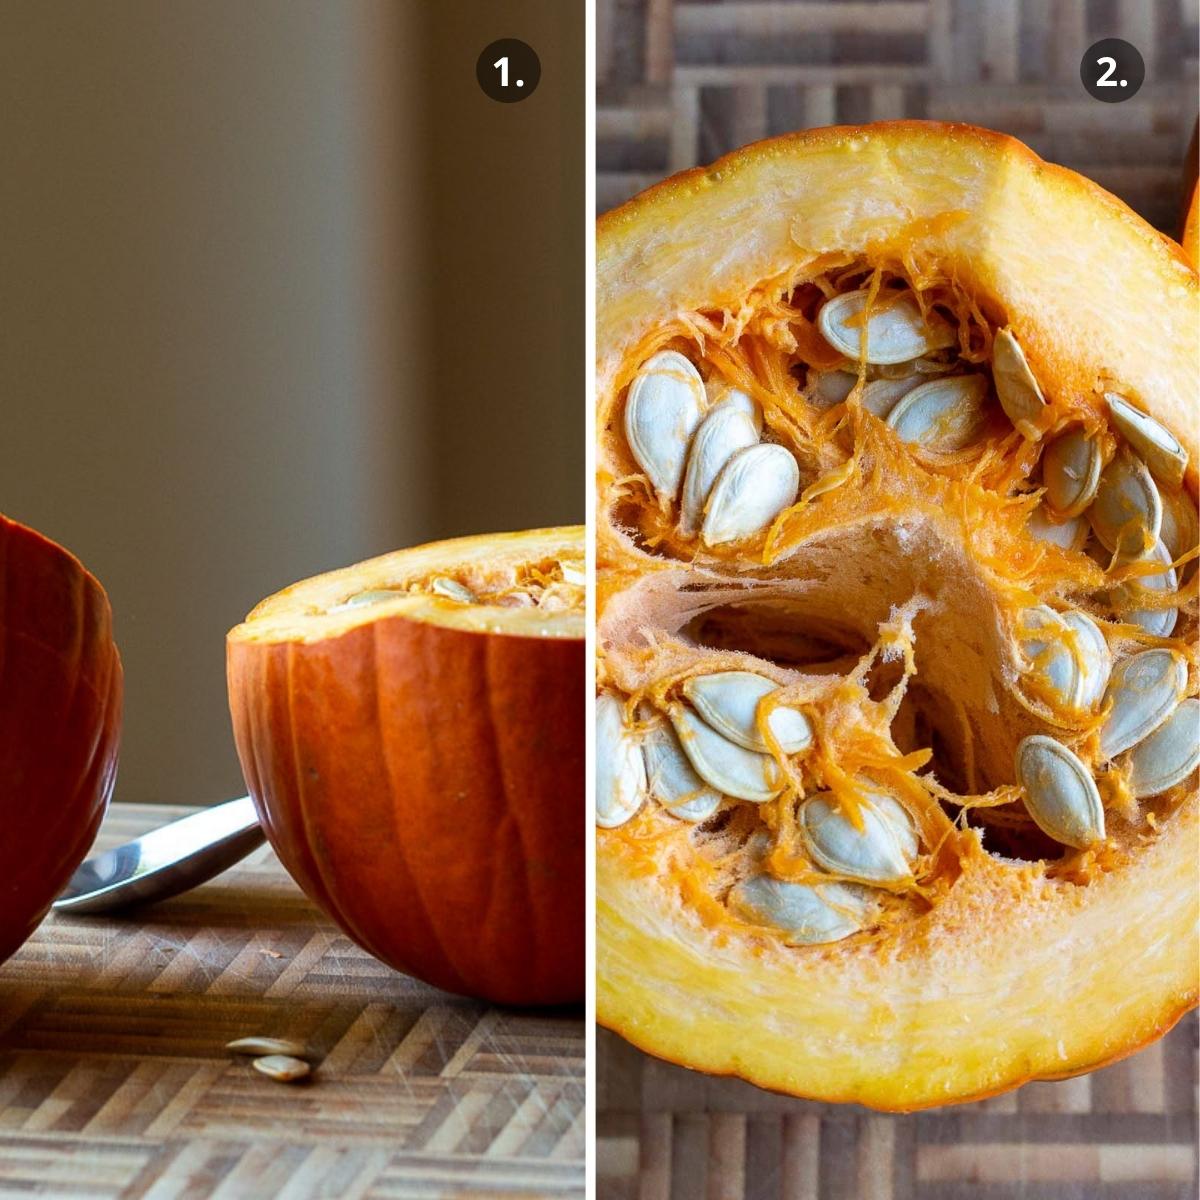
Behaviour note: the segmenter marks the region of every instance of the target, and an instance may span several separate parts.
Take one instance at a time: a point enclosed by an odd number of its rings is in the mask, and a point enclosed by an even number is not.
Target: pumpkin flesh
[[[914,890],[885,897],[874,927],[838,943],[798,946],[735,916],[723,898],[767,837],[771,872],[804,883],[813,869],[794,853],[794,794],[759,808],[734,806],[713,827],[685,828],[648,804],[625,826],[600,832],[597,854],[598,1018],[653,1054],[803,1096],[902,1110],[963,1100],[1110,1062],[1160,1034],[1196,1001],[1196,781],[1130,809],[1118,770],[1106,775],[1109,835],[1102,847],[1058,857],[1011,819],[1013,747],[1023,734],[1046,731],[1055,715],[1035,696],[1017,697],[1013,622],[1032,601],[1081,603],[1105,583],[1103,568],[1086,555],[1047,549],[1026,534],[1041,445],[1064,429],[1083,427],[1114,452],[1103,391],[1120,390],[1168,425],[1191,452],[1186,488],[1195,503],[1196,278],[1173,247],[1096,186],[1040,161],[1012,139],[961,127],[898,123],[777,138],[666,182],[600,221],[597,276],[598,614],[601,686],[660,706],[696,670],[751,670],[778,682],[817,722],[817,747],[802,769],[801,789],[842,786],[863,770],[902,788],[928,849]],[[962,362],[985,365],[996,329],[1011,326],[1052,404],[1027,438],[995,414],[980,439],[957,456],[916,455],[853,402],[818,411],[804,402],[803,369],[840,365],[812,324],[819,303],[847,287],[906,288],[957,321]],[[700,548],[679,535],[671,508],[653,500],[624,438],[622,409],[640,365],[670,348],[755,398],[770,437],[798,458],[806,491],[757,540]],[[1194,588],[1184,596],[1172,644],[1189,660],[1189,693],[1196,693]],[[915,744],[897,746],[888,725],[907,709],[919,709]],[[1132,652],[1143,644],[1127,626],[1112,629],[1113,644]],[[1080,722],[1069,736],[1086,749],[1096,725]]]

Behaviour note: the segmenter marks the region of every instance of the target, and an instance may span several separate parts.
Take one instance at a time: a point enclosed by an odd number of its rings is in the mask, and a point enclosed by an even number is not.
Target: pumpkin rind
[[[4,779],[3,832],[0,844],[0,962],[10,956],[36,928],[90,848],[107,806],[115,779],[121,724],[122,670],[112,633],[111,609],[102,587],[69,552],[27,527],[0,516],[0,670],[0,779]]]
[[[258,636],[253,618],[230,633],[226,658],[235,737],[246,779],[270,842],[299,885],[352,939],[388,964],[449,990],[520,1005],[572,1002],[583,994],[584,901],[583,720],[584,645],[581,637],[503,633],[495,610],[478,628],[446,627],[419,615],[373,615],[360,610],[328,631],[310,631],[302,617],[293,630]],[[547,556],[574,548],[582,557],[581,530],[552,530],[449,542],[402,552],[297,586],[255,609],[260,616],[296,601],[296,594],[355,571],[406,574],[421,555],[451,561],[469,553]]]
[[[659,880],[651,852],[640,853],[618,833],[601,832],[597,853],[597,1016],[646,1051],[682,1064],[803,1096],[900,1111],[979,1098],[1031,1080],[1075,1074],[1121,1057],[1160,1035],[1197,1001],[1197,796],[1192,792],[1130,863],[1083,886],[1048,880],[1037,864],[1002,864],[965,839],[963,874],[932,910],[898,932],[796,951],[752,930],[715,924],[690,904],[687,879]],[[1191,453],[1185,484],[1195,497],[1199,409],[1196,398],[1197,278],[1177,248],[1094,184],[1039,159],[1012,138],[962,126],[902,122],[818,130],[763,142],[659,185],[599,220],[597,240],[597,431],[601,492],[621,468],[618,379],[628,357],[656,329],[687,313],[732,310],[756,287],[824,254],[900,255],[933,262],[972,290],[997,328],[1010,323],[1045,383],[1101,410],[1100,380],[1116,377],[1143,408],[1166,422]],[[638,545],[601,501],[598,519],[598,643],[653,619],[652,601],[633,598],[640,580],[657,579],[655,598],[705,575]],[[939,521],[935,503],[915,492],[898,497],[931,523]]]

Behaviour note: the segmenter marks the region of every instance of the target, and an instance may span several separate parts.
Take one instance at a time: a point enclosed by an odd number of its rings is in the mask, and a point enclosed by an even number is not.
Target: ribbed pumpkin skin
[[[445,989],[514,1005],[577,1002],[584,988],[584,642],[496,635],[440,627],[403,617],[389,617],[323,641],[269,645],[231,641],[228,648],[229,693],[236,741],[245,775],[269,840],[303,890],[357,943],[390,965]]]
[[[111,610],[102,586],[66,550],[28,528],[0,516],[0,781],[0,962],[9,957],[34,930],[91,846],[107,805],[115,778],[121,720],[122,670],[112,635]]]

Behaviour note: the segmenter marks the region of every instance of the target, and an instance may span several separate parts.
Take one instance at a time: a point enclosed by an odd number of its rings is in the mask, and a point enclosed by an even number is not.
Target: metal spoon
[[[169,898],[212,879],[257,849],[265,838],[251,799],[247,796],[206,808],[152,831],[132,841],[83,861],[52,908],[82,914],[101,913]]]

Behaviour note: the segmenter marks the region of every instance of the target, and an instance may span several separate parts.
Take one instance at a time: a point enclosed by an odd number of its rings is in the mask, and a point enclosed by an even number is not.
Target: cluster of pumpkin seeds
[[[295,1083],[311,1076],[310,1052],[301,1044],[284,1039],[258,1036],[251,1036],[234,1040],[225,1046],[231,1054],[250,1057],[253,1068],[261,1074],[276,1082]]]
[[[610,830],[627,822],[648,802],[678,821],[698,823],[710,819],[726,799],[760,805],[779,797],[786,783],[778,758],[802,756],[813,747],[814,728],[802,710],[776,701],[777,683],[748,671],[720,671],[688,677],[663,713],[644,701],[633,723],[626,722],[626,704],[611,690],[602,691],[596,704],[597,824]],[[830,881],[813,884],[780,881],[761,871],[740,882],[729,895],[729,905],[747,920],[783,930],[790,942],[808,944],[839,939],[863,927],[874,910],[870,887],[906,885],[911,880],[920,845],[912,819],[898,799],[870,781],[859,779],[861,829],[842,813],[831,793],[821,791],[804,799],[799,810],[799,828],[808,854],[816,867],[830,874]]]
[[[1036,603],[1015,614],[1014,631],[1020,674],[1016,695],[1050,731],[1024,737],[1017,746],[1012,774],[1032,823],[1063,847],[1084,851],[1105,842],[1105,809],[1094,771],[1116,772],[1135,801],[1161,796],[1187,780],[1200,766],[1200,699],[1188,695],[1188,660],[1174,642],[1183,565],[1199,541],[1196,507],[1183,486],[1188,453],[1171,431],[1116,390],[1104,393],[1104,424],[1059,420],[1011,326],[993,331],[990,364],[966,363],[957,355],[958,330],[907,290],[887,291],[881,299],[860,288],[826,297],[815,320],[823,339],[846,360],[842,370],[808,368],[798,399],[816,410],[854,401],[922,455],[952,455],[999,431],[1000,413],[1037,454],[1040,495],[1025,530],[1033,539],[1091,557],[1105,572],[1105,586],[1080,600],[1092,610]],[[597,825],[609,830],[624,824],[647,806],[681,822],[706,823],[725,804],[765,804],[785,790],[784,762],[812,748],[813,726],[801,710],[777,702],[775,681],[748,671],[720,671],[688,677],[658,709],[643,700],[634,712],[619,693],[606,688],[597,699]],[[664,510],[678,504],[677,534],[708,547],[755,538],[797,499],[801,473],[787,446],[763,439],[763,419],[753,399],[713,375],[707,382],[683,352],[665,349],[642,364],[625,397],[624,430],[629,448]],[[872,924],[879,892],[910,884],[921,847],[912,819],[897,797],[859,777],[859,819],[852,822],[829,791],[802,800],[797,820],[805,852],[829,882],[792,883],[758,870],[732,888],[725,902],[743,920],[777,929],[794,945],[836,941]]]
[[[740,541],[760,532],[797,499],[800,476],[795,457],[781,445],[761,441],[762,416],[753,398],[715,378],[707,387],[693,363],[676,350],[656,352],[640,369],[629,390],[625,408],[625,433],[631,451],[663,507],[679,502],[678,530],[687,539],[699,538],[708,546]]]

